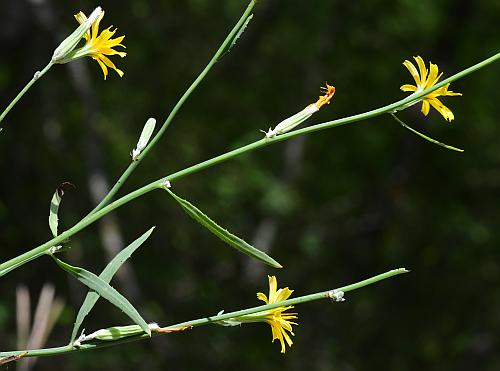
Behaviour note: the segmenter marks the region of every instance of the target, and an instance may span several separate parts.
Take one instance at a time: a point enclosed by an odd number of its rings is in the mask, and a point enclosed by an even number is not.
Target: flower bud
[[[88,19],[84,22],[72,33],[68,37],[62,41],[60,45],[56,48],[52,57],[52,63],[65,63],[69,61],[66,57],[73,51],[85,34],[90,28],[92,24],[98,17],[103,11],[101,7],[97,7],[91,14]]]
[[[132,150],[131,155],[133,161],[136,161],[138,157],[142,151],[147,145],[150,139],[155,128],[156,120],[153,118],[149,118],[144,126],[137,144],[135,148],[135,149]]]
[[[335,87],[327,84],[324,88],[325,94],[318,98],[317,102],[309,105],[301,111],[290,117],[282,121],[273,129],[269,129],[269,131],[265,133],[266,138],[272,138],[276,136],[287,132],[293,129],[300,124],[306,120],[320,109],[324,105],[329,103],[335,92]]]

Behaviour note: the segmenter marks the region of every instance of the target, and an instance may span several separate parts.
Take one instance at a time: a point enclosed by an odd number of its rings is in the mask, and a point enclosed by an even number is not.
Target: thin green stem
[[[493,56],[446,79],[432,87],[417,94],[413,94],[404,99],[377,109],[347,117],[310,126],[270,138],[264,138],[179,171],[154,181],[120,198],[86,217],[74,226],[55,238],[27,252],[0,265],[0,277],[23,264],[44,254],[53,246],[57,245],[102,217],[108,213],[140,196],[159,188],[163,187],[166,180],[173,181],[197,172],[251,151],[301,135],[361,121],[384,114],[394,112],[397,108],[419,99],[446,84],[457,80],[499,59],[500,59],[500,52]]]
[[[252,0],[239,20],[228,35],[212,58],[202,71],[185,92],[176,104],[168,116],[160,129],[147,146],[138,157],[136,161],[132,161],[116,183],[108,193],[95,208],[91,211],[89,215],[94,213],[102,208],[109,203],[143,159],[152,149],[160,139],[186,101],[212,68],[219,60],[231,45],[251,14],[256,2]]]
[[[352,291],[399,274],[408,273],[409,271],[404,268],[398,268],[358,282],[335,289],[313,294],[306,295],[272,304],[268,304],[237,311],[194,320],[181,323],[166,327],[166,329],[174,329],[184,327],[195,327],[229,319],[272,309],[285,306],[297,305],[322,299],[332,299],[332,293],[341,291],[345,293],[346,292]]]
[[[4,121],[3,120],[9,112],[23,96],[37,80],[38,80],[51,68],[53,64],[51,60],[45,67],[42,71],[37,71],[34,75],[33,77],[11,102],[3,112],[1,113],[0,118],[0,122]],[[0,132],[2,129],[4,128],[0,128]]]
[[[263,305],[237,311],[222,314],[214,316],[209,316],[194,320],[180,323],[163,328],[166,330],[170,329],[173,330],[185,327],[196,327],[214,323],[232,318],[264,311],[284,306],[297,305],[313,301],[324,299],[332,299],[334,294],[340,292],[346,293],[404,273],[409,272],[403,268],[398,268],[358,282],[335,289],[307,295],[271,304]],[[2,357],[10,357],[22,355],[23,357],[51,356],[80,351],[89,350],[135,341],[147,339],[150,337],[147,334],[143,333],[136,336],[132,336],[113,341],[93,341],[88,343],[84,343],[77,347],[70,345],[60,347],[31,350],[0,352],[0,362]],[[162,335],[161,331],[154,334],[154,336]]]
[[[56,237],[37,247],[0,265],[0,277],[22,265],[43,255],[48,254],[53,246],[56,246],[66,241],[72,236],[108,213],[118,207],[156,188],[161,187],[161,184],[154,187],[148,185],[134,191],[110,204],[101,210],[89,216],[78,223],[71,228],[65,231]]]

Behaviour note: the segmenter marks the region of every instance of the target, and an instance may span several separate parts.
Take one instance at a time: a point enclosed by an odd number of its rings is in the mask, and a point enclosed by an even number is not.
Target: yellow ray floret
[[[288,310],[293,308],[293,306],[285,306],[276,308],[263,312],[264,321],[270,325],[272,330],[273,342],[277,339],[281,342],[281,353],[285,353],[286,348],[285,345],[285,341],[291,348],[293,342],[287,332],[288,332],[293,336],[294,334],[292,329],[292,325],[297,325],[297,323],[290,321],[298,318],[296,313],[284,313]],[[257,293],[257,298],[263,301],[267,304],[273,304],[288,299],[293,292],[288,287],[277,290],[277,281],[275,276],[268,276],[269,284],[269,298],[263,293]]]
[[[420,92],[426,89],[430,88],[436,84],[442,75],[442,73],[438,75],[439,71],[438,66],[430,62],[429,63],[429,70],[427,69],[423,60],[420,56],[414,57],[417,64],[418,68],[411,62],[409,60],[405,60],[403,64],[409,71],[415,81],[416,85],[406,84],[400,87],[401,90],[407,92]],[[422,113],[425,115],[429,114],[430,106],[435,108],[447,121],[451,122],[454,118],[452,111],[441,102],[437,97],[444,96],[459,96],[463,94],[448,90],[450,84],[447,84],[423,97],[422,102]]]
[[[271,326],[272,334],[272,341],[279,340],[281,344],[281,353],[285,353],[286,349],[285,342],[290,347],[293,345],[290,335],[294,335],[291,325],[298,325],[293,320],[298,318],[296,313],[285,312],[294,306],[290,306],[283,306],[250,314],[234,317],[224,320],[218,321],[217,323],[224,326],[235,326],[244,323],[266,322]],[[268,276],[269,284],[269,297],[262,292],[257,293],[257,298],[263,301],[267,304],[275,304],[288,299],[293,292],[288,287],[277,290],[277,281],[275,276]],[[222,310],[219,314],[223,312]]]
[[[112,39],[117,29],[111,30],[112,26],[111,26],[104,30],[99,35],[99,24],[104,16],[104,12],[103,10],[92,24],[91,28],[85,33],[83,37],[86,41],[85,46],[78,50],[75,57],[79,57],[90,56],[99,63],[104,75],[104,79],[106,79],[108,72],[108,67],[113,69],[118,73],[121,78],[124,74],[122,70],[118,69],[115,65],[107,56],[114,55],[118,55],[122,58],[126,56],[126,52],[121,52],[114,49],[116,47],[126,47],[121,44],[125,36],[122,36]],[[87,18],[83,12],[80,12],[74,16],[81,25]]]

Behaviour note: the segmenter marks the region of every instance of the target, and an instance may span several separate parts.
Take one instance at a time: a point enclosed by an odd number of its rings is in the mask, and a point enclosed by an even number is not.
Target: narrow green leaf
[[[57,188],[52,198],[50,206],[49,217],[49,226],[52,233],[55,238],[58,234],[58,212],[61,201],[64,194],[66,190],[70,189],[74,189],[75,187],[74,185],[68,182],[64,182]]]
[[[252,246],[240,238],[232,234],[228,231],[220,226],[195,206],[174,194],[170,189],[165,188],[169,193],[180,205],[188,215],[197,221],[219,238],[236,249],[245,254],[263,262],[275,268],[281,268],[283,266],[265,253]]]
[[[148,325],[138,312],[127,299],[116,290],[103,280],[91,272],[81,268],[72,266],[58,259],[54,255],[53,258],[60,267],[72,275],[82,283],[120,309],[133,321],[143,329],[147,334],[151,336],[151,331]]]
[[[231,41],[218,59],[219,61],[225,54],[229,53],[239,39],[246,30],[248,26],[248,25],[253,18],[253,14],[249,14],[234,35],[234,36],[231,40]]]
[[[432,143],[447,149],[459,152],[464,152],[464,150],[459,148],[454,147],[438,141],[419,132],[406,124],[395,115],[395,114],[391,113],[391,116],[401,125],[405,128],[424,139]]]
[[[253,14],[250,14],[248,18],[246,19],[244,23],[238,31],[234,38],[231,42],[231,44],[228,50],[227,49],[228,53],[234,45],[235,45],[238,40],[246,30],[250,21],[253,19]]]
[[[114,275],[125,261],[147,240],[152,233],[155,227],[153,227],[117,254],[108,264],[99,276],[105,283],[109,283]],[[94,291],[89,291],[77,315],[71,337],[71,344],[75,341],[76,337],[85,317],[89,314],[93,307],[99,299],[99,294]]]

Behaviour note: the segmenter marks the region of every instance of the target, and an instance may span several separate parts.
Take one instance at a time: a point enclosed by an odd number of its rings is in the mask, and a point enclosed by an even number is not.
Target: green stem
[[[169,326],[165,329],[174,329],[184,327],[196,327],[233,318],[269,310],[279,307],[297,305],[322,299],[331,299],[332,292],[347,292],[355,290],[399,274],[408,273],[409,271],[404,268],[398,268],[361,281],[335,289],[313,294],[306,295],[272,304],[268,304],[237,311],[210,317],[206,317]]]
[[[297,305],[322,299],[331,299],[334,292],[349,292],[407,272],[405,268],[398,268],[358,282],[335,289],[290,299],[276,303],[258,306],[247,309],[236,311],[214,316],[209,316],[194,320],[180,323],[163,328],[173,330],[184,327],[196,327],[214,323],[232,318],[264,311],[284,306]],[[49,356],[94,349],[140,340],[149,339],[149,335],[143,333],[139,335],[120,339],[113,341],[95,341],[88,343],[84,343],[78,347],[68,345],[60,347],[32,350],[16,351],[0,352],[0,362],[2,357],[11,357],[21,355],[24,357]],[[154,336],[162,335],[162,333],[153,333]]]
[[[7,107],[2,113],[0,116],[0,122],[4,121],[3,120],[9,112],[15,105],[38,79],[39,79],[51,68],[53,64],[51,60],[45,67],[42,71],[37,71],[34,75],[33,77],[11,102]],[[0,132],[2,129],[4,128],[0,128]]]
[[[94,213],[102,208],[109,203],[143,159],[152,149],[160,139],[186,101],[202,81],[215,64],[222,56],[230,46],[250,16],[256,2],[252,0],[247,7],[244,13],[228,35],[212,58],[206,66],[185,92],[176,104],[168,116],[160,129],[147,146],[138,157],[136,161],[132,161],[116,183],[108,193],[95,208],[91,211],[89,215]]]
[[[153,190],[163,187],[166,180],[173,181],[223,162],[240,155],[278,142],[290,139],[297,136],[365,120],[374,117],[384,114],[393,112],[399,107],[416,100],[447,84],[459,79],[499,59],[500,59],[500,52],[493,56],[446,79],[432,87],[417,94],[413,94],[404,99],[377,109],[363,113],[307,127],[276,136],[272,138],[263,138],[247,145],[228,152],[197,164],[152,182],[122,197],[84,218],[74,226],[55,238],[31,250],[0,265],[0,277],[23,264],[40,256],[46,253],[49,248],[60,243],[115,209]]]
[[[154,187],[148,185],[134,191],[110,204],[101,210],[85,218],[71,228],[65,231],[56,237],[37,247],[2,264],[0,264],[0,277],[22,265],[43,255],[48,254],[51,248],[62,243],[78,232],[102,217],[111,211],[127,202],[140,196],[150,191],[155,188],[161,187],[161,185]]]

